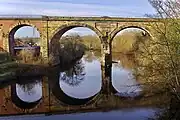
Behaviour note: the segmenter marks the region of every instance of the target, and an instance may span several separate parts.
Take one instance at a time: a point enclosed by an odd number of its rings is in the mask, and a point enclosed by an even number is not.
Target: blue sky
[[[48,15],[69,16],[105,16],[103,15],[109,16],[130,17],[142,17],[147,13],[154,13],[154,10],[148,2],[148,0],[88,0],[38,0],[0,0],[0,14],[19,14],[44,15]]]
[[[39,15],[60,16],[104,16],[125,17],[144,17],[145,14],[151,14],[155,13],[155,11],[151,5],[149,4],[148,0],[0,0],[0,15]],[[25,28],[27,32],[21,32],[24,30],[19,30],[19,32],[15,34],[18,36],[24,35],[22,36],[27,36],[28,34],[32,34],[32,29],[28,28]],[[84,30],[77,29],[73,31],[82,31]]]

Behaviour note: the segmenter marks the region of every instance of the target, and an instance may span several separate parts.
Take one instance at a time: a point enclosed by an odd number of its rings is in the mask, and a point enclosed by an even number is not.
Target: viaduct
[[[40,34],[40,51],[43,58],[48,60],[49,57],[52,52],[55,51],[54,46],[57,40],[59,40],[62,35],[67,31],[73,28],[80,27],[85,27],[90,29],[96,33],[99,38],[101,42],[101,51],[102,55],[101,59],[103,84],[102,91],[102,95],[96,95],[90,98],[84,100],[72,99],[64,95],[53,93],[53,94],[49,90],[49,84],[47,78],[43,77],[42,87],[43,91],[41,99],[27,106],[26,103],[21,101],[17,98],[14,99],[19,102],[14,103],[12,99],[13,96],[16,96],[14,92],[14,84],[9,87],[4,89],[0,89],[0,115],[11,114],[39,113],[44,113],[59,110],[63,111],[74,110],[78,109],[82,110],[86,108],[92,109],[98,108],[100,104],[109,102],[110,98],[112,100],[112,97],[109,98],[104,91],[108,91],[111,83],[109,81],[109,75],[111,71],[111,65],[107,62],[107,59],[111,59],[111,45],[114,38],[118,32],[127,28],[138,28],[142,30],[149,36],[153,37],[157,34],[153,30],[152,24],[160,21],[156,19],[142,18],[126,18],[104,17],[68,17],[48,16],[34,17],[28,16],[24,17],[20,16],[20,17],[16,16],[12,17],[6,16],[8,17],[4,16],[0,18],[0,47],[11,54],[15,53],[14,52],[14,35],[16,31],[20,28],[24,26],[31,26],[37,28]],[[78,104],[70,104],[72,105],[65,104],[66,100],[73,102]],[[61,98],[61,101],[57,100]],[[56,94],[56,97],[53,95],[54,94]],[[56,79],[55,77],[51,79]],[[51,85],[54,87],[55,85]],[[103,99],[99,99],[103,97]],[[111,101],[111,102],[115,102],[115,101]]]

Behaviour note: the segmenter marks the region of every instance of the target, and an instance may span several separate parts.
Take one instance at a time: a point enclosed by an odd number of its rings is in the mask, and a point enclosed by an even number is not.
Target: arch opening
[[[72,32],[71,33],[72,30],[77,31],[74,33],[81,33],[76,29],[81,28],[85,28],[80,30],[83,31],[83,30],[90,33],[91,33],[89,37],[97,36],[93,38],[96,39],[98,43],[101,42],[100,35],[101,37],[101,33],[93,27],[86,24],[80,24],[76,25],[65,25],[61,27],[56,31],[55,32],[50,40],[49,49],[49,54],[53,54],[57,52],[56,47],[58,44],[56,43],[58,43],[60,38],[65,35],[69,34],[68,30],[69,31],[70,31],[71,34]],[[87,33],[85,34],[88,35]],[[82,33],[81,35],[83,35]]]
[[[142,83],[141,80],[138,79],[136,75],[136,70],[138,69],[137,54],[139,54],[141,50],[142,52],[143,47],[142,47],[145,43],[145,42],[150,40],[151,39],[151,35],[145,29],[137,27],[127,27],[122,29],[115,34],[114,38],[111,42],[112,59],[114,64],[112,66],[112,84],[113,86],[117,92],[116,94],[125,97],[138,97],[141,95],[142,91],[142,86],[139,84]]]
[[[54,94],[58,99],[64,103],[74,105],[85,104],[87,103],[97,95],[101,89],[101,68],[99,58],[100,58],[100,54],[101,48],[100,50],[101,42],[96,33],[87,27],[81,26],[69,26],[71,27],[66,27],[57,32],[52,38],[51,40],[50,47],[50,52],[49,52],[51,56],[55,57],[54,61],[58,62],[55,64],[59,66],[59,73],[56,73],[58,77],[56,77],[55,83],[57,84],[52,86],[55,89],[55,85],[56,87],[56,90],[54,90]],[[63,95],[65,97],[61,97],[55,92],[57,91],[61,91],[61,96]],[[92,77],[94,73],[95,77]],[[66,98],[66,100],[64,99],[62,98]]]
[[[11,30],[9,34],[9,48],[10,54],[18,60],[21,61],[25,62],[29,62],[33,60],[37,60],[40,55],[40,34],[36,27],[26,24],[20,24],[22,25],[18,25]]]

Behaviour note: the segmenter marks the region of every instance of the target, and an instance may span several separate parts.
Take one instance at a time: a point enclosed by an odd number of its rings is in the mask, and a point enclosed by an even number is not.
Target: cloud
[[[0,14],[25,14],[44,15],[51,15],[70,16],[105,16],[103,15],[110,16],[134,16],[142,16],[146,13],[145,9],[144,11],[140,10],[142,9],[142,6],[138,6],[130,4],[129,6],[111,5],[101,4],[103,5],[97,4],[89,4],[81,2],[81,3],[57,2],[44,1],[28,0],[27,1],[21,0],[1,0],[0,3]],[[151,12],[153,11],[147,10],[147,12]]]
[[[81,36],[86,35],[96,35],[96,33],[92,30],[88,28],[84,27],[76,27],[78,28],[74,28],[64,33],[63,36],[64,36],[76,33],[77,34]]]

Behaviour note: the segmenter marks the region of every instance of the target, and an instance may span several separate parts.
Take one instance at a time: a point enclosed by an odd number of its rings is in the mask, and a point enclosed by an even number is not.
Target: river
[[[73,98],[81,99],[85,99],[93,96],[100,92],[102,84],[101,67],[100,57],[97,53],[92,51],[88,51],[80,60],[78,60],[74,66],[67,70],[59,73],[59,85],[65,94]],[[100,112],[78,113],[74,114],[56,115],[47,116],[41,115],[23,116],[1,117],[0,120],[14,120],[12,119],[21,120],[44,120],[55,119],[53,120],[62,119],[74,120],[95,119],[110,119],[133,120],[144,120],[150,117],[154,117],[155,112],[159,110],[153,107],[152,108],[148,106],[149,107],[138,107],[122,108],[118,110],[113,110],[106,112]],[[126,61],[126,57],[122,57],[118,58],[113,57],[113,60],[118,62],[112,64],[112,83],[115,89],[118,91],[117,96],[133,97],[138,95],[142,90],[140,86],[136,86],[138,82],[133,75],[133,69],[130,62]],[[38,81],[37,83],[31,84],[22,85],[16,84],[16,92],[18,97],[23,101],[29,103],[37,101],[43,96],[42,89],[42,82]]]

